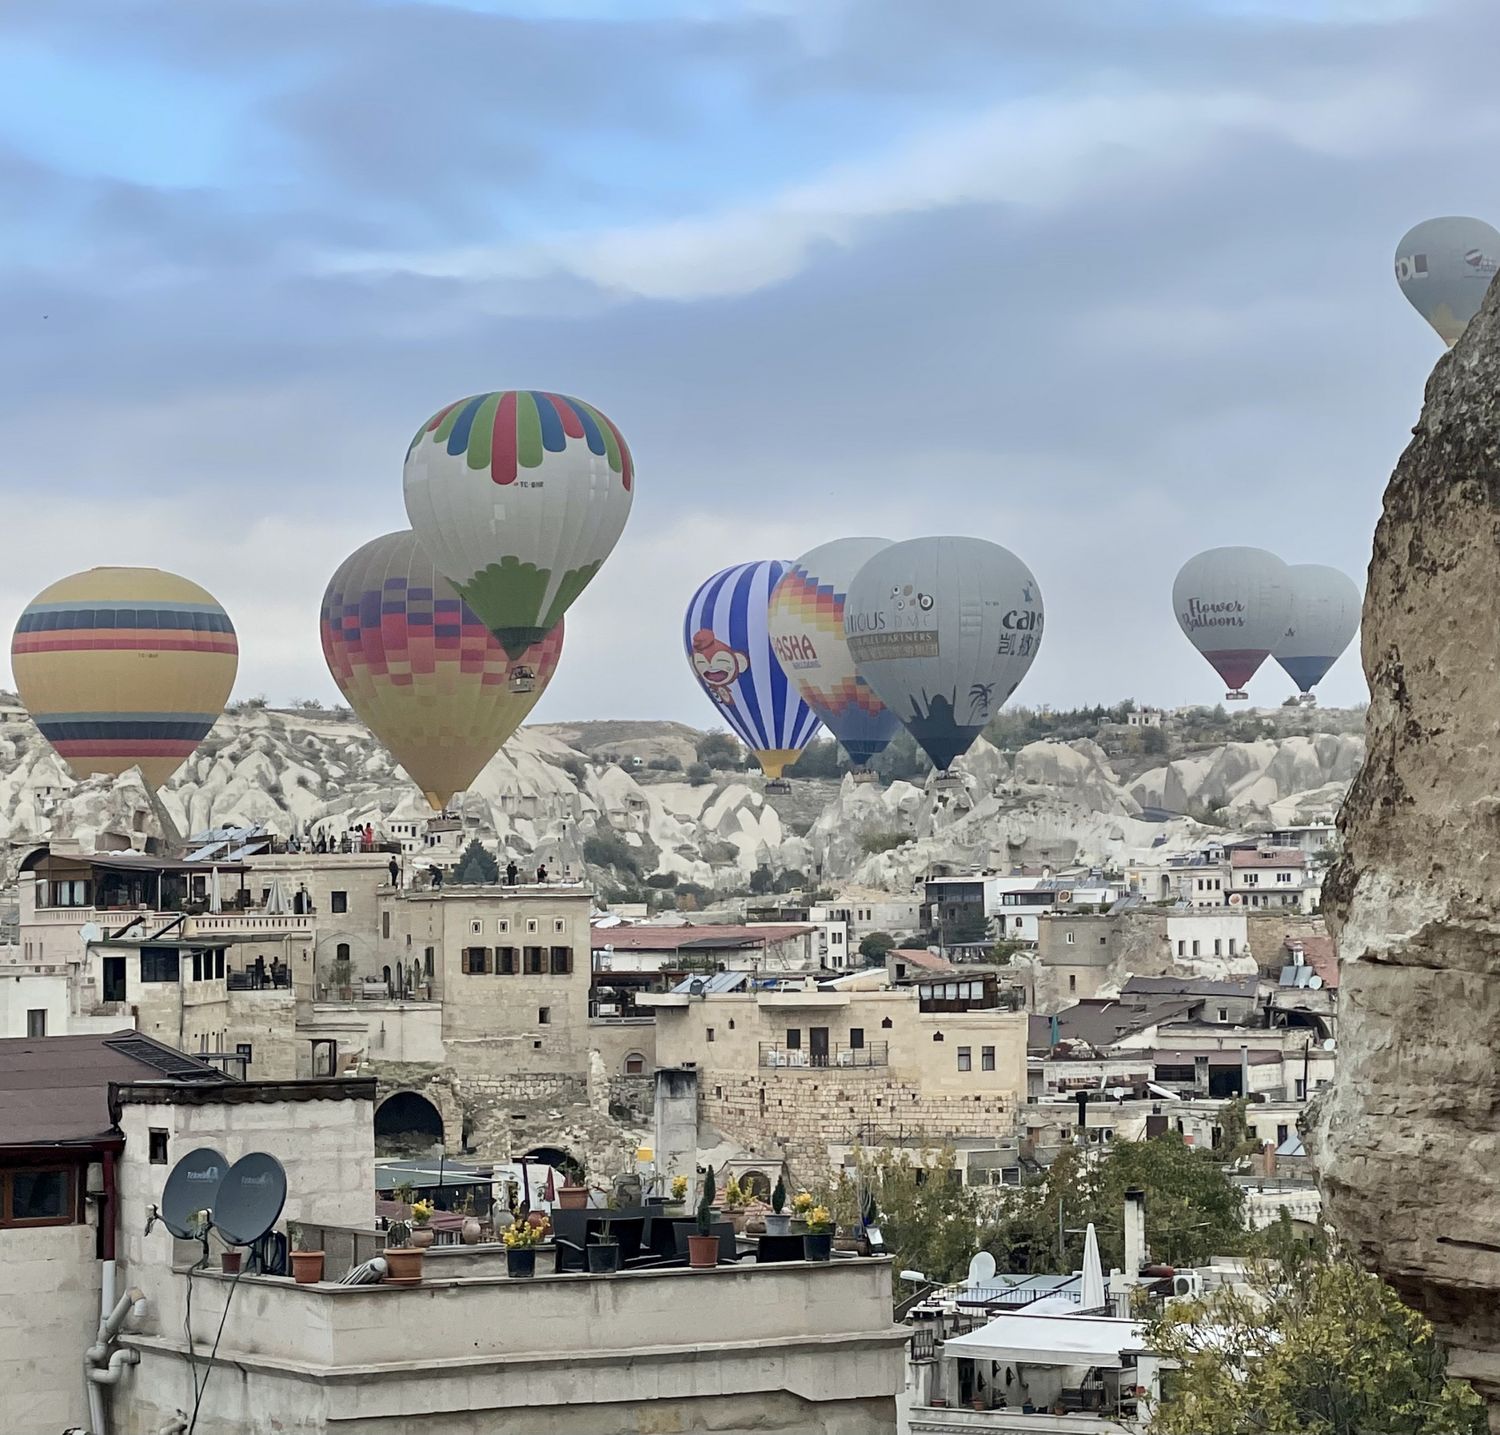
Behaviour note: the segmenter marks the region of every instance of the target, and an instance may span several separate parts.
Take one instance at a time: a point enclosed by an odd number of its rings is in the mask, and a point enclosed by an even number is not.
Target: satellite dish
[[[968,1269],[968,1279],[971,1284],[981,1285],[991,1280],[996,1272],[996,1262],[994,1256],[986,1251],[980,1251],[971,1258]]]
[[[167,1177],[160,1204],[161,1219],[171,1233],[180,1239],[190,1239],[195,1237],[193,1216],[200,1211],[217,1209],[222,1180],[230,1168],[227,1158],[215,1149],[206,1147],[193,1150],[178,1161]]]
[[[248,1154],[233,1164],[224,1175],[214,1210],[214,1224],[222,1238],[230,1245],[250,1245],[266,1234],[275,1224],[284,1206],[287,1190],[285,1170],[274,1156],[259,1152]]]
[[[1307,985],[1309,989],[1317,990],[1322,988],[1323,984],[1323,979],[1316,974],[1309,978]]]
[[[1058,892],[1057,897],[1057,901],[1059,905],[1071,903],[1073,895],[1071,890],[1063,890]]]
[[[1331,1037],[1324,1040],[1322,1046],[1323,1051],[1333,1052],[1336,1048],[1336,1040]]]
[[[689,989],[690,994],[696,996],[704,996],[706,989],[706,984],[701,978],[696,978],[691,981]]]
[[[87,922],[80,927],[79,934],[80,938],[86,945],[98,942],[102,939],[103,934],[102,929],[97,923]]]
[[[1234,893],[1228,897],[1228,905],[1233,906],[1237,906],[1242,905],[1243,901],[1242,894]]]

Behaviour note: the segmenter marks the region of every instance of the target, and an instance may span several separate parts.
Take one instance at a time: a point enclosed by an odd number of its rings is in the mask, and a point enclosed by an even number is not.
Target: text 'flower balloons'
[[[891,545],[889,540],[878,538],[844,538],[816,547],[790,565],[772,592],[768,618],[773,650],[810,708],[845,749],[853,765],[863,768],[886,747],[900,729],[900,722],[858,674],[844,634],[844,610],[848,586],[857,571],[874,554]]]
[[[459,593],[513,657],[543,639],[588,584],[616,544],[630,512],[634,485],[634,464],[622,434],[604,414],[581,400],[543,391],[501,391],[465,398],[439,411],[420,428],[408,449],[403,479],[407,515],[418,540]]]
[[[942,771],[967,750],[1026,675],[1040,647],[1045,616],[1039,587],[1026,565],[1009,550],[985,540],[967,537],[932,537],[892,544],[870,557],[850,583],[844,609],[845,639],[860,674]]]
[[[69,576],[44,589],[22,613],[12,639],[12,666],[19,693],[37,727],[78,778],[97,773],[118,775],[136,766],[153,789],[163,785],[199,745],[221,713],[234,683],[239,658],[236,636],[228,615],[206,590],[184,578],[151,568],[101,567]]]
[[[322,605],[321,640],[329,670],[349,704],[418,785],[434,808],[442,809],[455,793],[464,791],[535,706],[557,666],[563,638],[562,621],[541,641],[513,660],[437,570],[412,533],[404,530],[370,541],[346,559],[329,582]]]
[[[818,730],[818,718],[801,697],[774,654],[767,622],[770,595],[788,567],[779,560],[762,560],[725,569],[702,583],[689,604],[684,625],[684,647],[696,680],[715,705],[719,716],[755,754],[767,778],[779,781],[783,768],[793,762]]]
[[[1292,616],[1292,588],[1286,565],[1272,553],[1253,547],[1219,547],[1197,554],[1182,567],[1173,586],[1173,609],[1182,631],[1228,686],[1227,700],[1246,698],[1243,688],[1266,659],[1284,639]]]

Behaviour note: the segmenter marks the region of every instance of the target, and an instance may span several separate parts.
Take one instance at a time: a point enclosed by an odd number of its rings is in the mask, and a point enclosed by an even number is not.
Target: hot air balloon
[[[371,540],[347,558],[330,580],[322,604],[321,639],[330,673],[353,709],[407,771],[436,810],[445,807],[455,793],[464,791],[535,706],[557,666],[563,639],[563,622],[514,661],[440,573],[409,530]]]
[[[238,643],[228,615],[206,590],[184,578],[151,568],[100,567],[69,576],[44,589],[22,613],[12,639],[12,668],[19,693],[35,724],[77,778],[96,773],[117,775],[137,766],[151,788],[162,787],[210,731],[231,692],[237,669]]]
[[[1454,346],[1481,305],[1500,260],[1500,232],[1481,219],[1453,216],[1426,220],[1409,230],[1398,243],[1395,259],[1395,276],[1404,295],[1449,347]]]
[[[863,770],[900,730],[900,722],[857,673],[845,639],[843,624],[846,592],[855,573],[875,553],[891,545],[889,540],[877,538],[847,538],[820,545],[789,566],[772,592],[767,621],[775,654],[807,704],[845,749],[856,768]]]
[[[685,651],[698,683],[714,703],[719,716],[753,752],[769,781],[779,784],[784,767],[792,763],[815,734],[820,723],[788,678],[773,650],[767,624],[769,597],[788,567],[779,560],[748,562],[719,572],[699,586],[688,607],[684,627]]]
[[[1038,585],[1024,563],[1007,549],[985,540],[968,537],[928,537],[896,543],[871,556],[850,583],[844,609],[845,638],[860,675],[898,717],[941,772],[964,753],[1023,679],[1040,648],[1045,614]]]
[[[631,454],[617,427],[584,401],[542,391],[504,391],[469,397],[443,408],[419,429],[407,452],[404,473],[405,504],[413,531],[436,565],[513,658],[542,640],[591,580],[620,537],[631,508],[634,474]]]
[[[1227,701],[1247,698],[1243,688],[1284,637],[1292,617],[1292,589],[1286,565],[1272,553],[1252,547],[1221,547],[1202,552],[1183,565],[1173,586],[1173,605],[1180,628],[1228,686]]]
[[[1321,564],[1288,565],[1293,601],[1290,627],[1272,655],[1297,686],[1303,703],[1314,702],[1312,688],[1324,677],[1351,642],[1359,626],[1362,600],[1358,586],[1345,573]]]

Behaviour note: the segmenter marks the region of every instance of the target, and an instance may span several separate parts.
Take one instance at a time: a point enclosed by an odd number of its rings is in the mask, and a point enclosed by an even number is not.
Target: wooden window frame
[[[0,1167],[0,1229],[23,1229],[80,1224],[78,1167],[65,1164],[46,1163],[42,1164]],[[58,1173],[65,1177],[66,1191],[63,1216],[16,1220],[12,1215],[13,1181],[17,1174],[49,1174]]]

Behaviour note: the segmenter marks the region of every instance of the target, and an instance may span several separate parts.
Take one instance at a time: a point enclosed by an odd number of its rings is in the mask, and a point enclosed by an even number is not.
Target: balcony
[[[776,1043],[759,1043],[759,1067],[764,1068],[800,1070],[810,1070],[868,1068],[885,1068],[888,1064],[888,1042],[877,1041],[858,1046],[836,1044],[827,1052],[816,1052],[800,1049],[788,1049]]]

